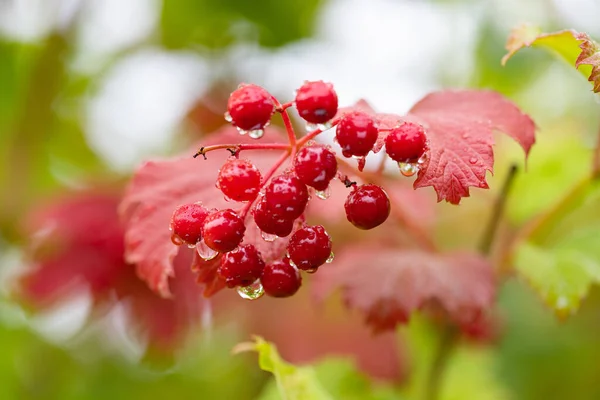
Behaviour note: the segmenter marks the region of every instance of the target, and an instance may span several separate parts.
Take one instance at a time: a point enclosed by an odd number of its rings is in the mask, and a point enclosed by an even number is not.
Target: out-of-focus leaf
[[[163,43],[168,47],[202,46],[215,49],[227,46],[236,41],[245,41],[256,39],[261,46],[277,47],[299,39],[306,38],[312,34],[313,23],[322,0],[288,1],[266,0],[255,1],[233,0],[173,0],[164,2],[161,21]]]

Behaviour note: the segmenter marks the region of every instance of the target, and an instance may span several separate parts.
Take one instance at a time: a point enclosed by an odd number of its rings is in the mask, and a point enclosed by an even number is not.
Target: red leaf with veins
[[[348,249],[337,257],[335,263],[319,271],[313,279],[313,295],[321,301],[339,286],[342,290],[344,300],[349,308],[357,308],[366,314],[366,320],[376,332],[392,329],[398,324],[406,322],[412,312],[428,305],[440,305],[452,319],[461,324],[473,321],[484,310],[491,306],[495,292],[494,278],[491,265],[481,256],[471,253],[457,253],[437,254],[414,250],[407,250],[370,246]]]
[[[170,296],[169,278],[174,275],[172,261],[180,249],[170,241],[169,223],[173,211],[178,205],[200,201],[208,208],[241,208],[243,203],[227,202],[222,193],[215,185],[219,169],[231,154],[226,150],[222,149],[207,153],[207,160],[191,158],[191,154],[180,158],[167,160],[146,162],[136,172],[120,206],[120,211],[125,223],[126,232],[125,241],[127,261],[137,266],[138,276],[147,282],[150,288],[164,297]],[[206,284],[205,295],[213,294],[221,288],[216,280],[215,262],[205,263],[200,260],[194,264],[201,283]],[[226,127],[201,142],[204,147],[213,144],[238,144],[253,141],[245,136],[240,136],[235,128]],[[282,151],[252,151],[242,151],[241,157],[249,159],[264,173],[277,161]],[[251,234],[257,230],[249,223],[245,241],[256,244],[266,259],[281,255],[271,253],[280,250],[272,246],[265,246],[262,240]],[[266,130],[264,141],[281,142],[282,137],[279,130],[272,128]]]

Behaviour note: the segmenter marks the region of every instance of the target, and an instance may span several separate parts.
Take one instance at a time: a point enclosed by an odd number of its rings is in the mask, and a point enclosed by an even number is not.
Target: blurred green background
[[[527,21],[541,26],[545,32],[570,27],[600,38],[600,3],[595,0],[320,0],[286,1],[264,0],[0,0],[0,350],[0,399],[200,398],[205,399],[257,399],[270,377],[258,369],[254,355],[229,355],[234,344],[248,339],[249,331],[235,322],[241,313],[233,307],[194,334],[168,357],[142,356],[126,342],[103,346],[110,323],[97,321],[84,306],[70,305],[41,313],[20,303],[12,293],[15,280],[28,264],[31,237],[23,225],[32,211],[68,191],[98,187],[122,187],[142,159],[175,154],[224,123],[222,116],[228,94],[240,82],[256,82],[286,101],[304,80],[323,79],[334,83],[343,106],[365,97],[379,111],[402,113],[430,90],[464,87],[498,90],[516,102],[538,125],[538,142],[531,153],[526,172],[521,168],[508,203],[505,231],[518,226],[554,204],[567,189],[588,173],[600,121],[600,105],[589,86],[573,68],[538,50],[523,51],[502,68],[500,61],[511,28]],[[578,314],[561,323],[521,279],[509,277],[501,287],[498,302],[499,337],[488,344],[466,344],[449,369],[444,399],[600,399],[600,344],[600,295],[594,288]],[[482,228],[476,223],[488,215],[490,204],[511,163],[525,164],[515,145],[499,138],[494,176],[490,178],[491,192],[476,191],[458,207],[442,204],[437,207],[436,235],[443,248],[474,247]],[[419,347],[410,340],[413,327],[399,329],[396,378],[384,377],[387,385],[401,388],[413,367],[406,354]],[[331,360],[317,371],[333,392],[344,386],[336,398],[351,398],[347,386],[359,378]],[[334,332],[344,332],[344,311],[335,310],[335,317],[320,316],[305,327],[310,331],[327,319]],[[338,356],[334,349],[318,343],[318,336],[303,350],[311,354]],[[305,297],[285,302],[292,307],[311,307]],[[369,347],[370,335],[357,338],[356,348]],[[383,391],[376,398],[401,398]]]

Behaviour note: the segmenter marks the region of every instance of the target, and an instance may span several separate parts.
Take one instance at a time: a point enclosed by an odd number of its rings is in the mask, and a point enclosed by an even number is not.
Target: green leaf
[[[284,361],[280,356],[276,348],[271,344],[260,337],[256,337],[254,342],[242,343],[235,347],[234,352],[251,351],[256,351],[259,355],[259,364],[260,368],[273,374],[277,383],[281,398],[287,400],[303,400],[307,399],[324,400],[332,400],[334,399],[323,387],[316,376],[315,370],[310,367],[297,367]]]
[[[503,65],[516,53],[524,47],[538,47],[554,53],[578,69],[594,86],[594,92],[600,92],[600,45],[590,38],[587,34],[578,32],[573,30],[566,30],[550,33],[542,33],[539,27],[528,25],[523,25],[513,30],[506,44],[507,53],[502,60]]]

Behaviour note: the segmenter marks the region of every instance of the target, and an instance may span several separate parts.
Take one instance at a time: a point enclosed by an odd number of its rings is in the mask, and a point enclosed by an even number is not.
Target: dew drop
[[[265,292],[260,280],[256,280],[255,282],[250,285],[242,287],[237,287],[237,292],[241,298],[248,300],[255,300],[263,296]]]
[[[253,139],[258,139],[262,138],[264,134],[264,130],[262,129],[258,129],[254,130],[248,131],[248,135]]]
[[[273,242],[279,237],[276,235],[267,233],[263,231],[261,231],[261,238],[266,242]]]
[[[191,249],[197,248],[196,247],[196,245],[194,244],[187,244],[187,247]]]
[[[325,262],[328,264],[332,263],[334,260],[335,255],[334,255],[333,251],[332,251],[329,256]]]
[[[219,253],[209,247],[205,244],[204,240],[202,240],[196,244],[196,250],[198,254],[203,260],[208,261],[214,259]]]
[[[469,163],[472,164],[476,164],[478,160],[477,159],[476,157],[472,157],[469,159]]]
[[[425,163],[426,162],[428,157],[427,153],[423,153],[423,155],[418,159],[417,164],[421,165]]]
[[[172,234],[171,237],[171,239],[172,243],[178,246],[182,245],[184,243],[182,239],[176,234]],[[172,229],[171,227],[170,229]]]
[[[322,191],[315,191],[315,196],[322,200],[326,200],[330,197],[331,193],[331,191],[329,185],[327,188]]]
[[[419,166],[415,163],[407,163],[399,162],[398,164],[401,174],[407,177],[410,177],[414,175],[418,172],[419,168]]]
[[[313,274],[317,272],[318,268],[312,268],[304,270],[306,273]]]
[[[225,120],[228,122],[232,122],[232,118],[229,112],[226,112],[224,115]]]
[[[236,127],[240,135],[245,135],[249,132],[246,130],[242,129],[238,127]]]
[[[289,258],[289,253],[286,254],[286,255],[289,260],[289,264],[294,267],[297,268],[297,265],[293,262],[291,258]]]

